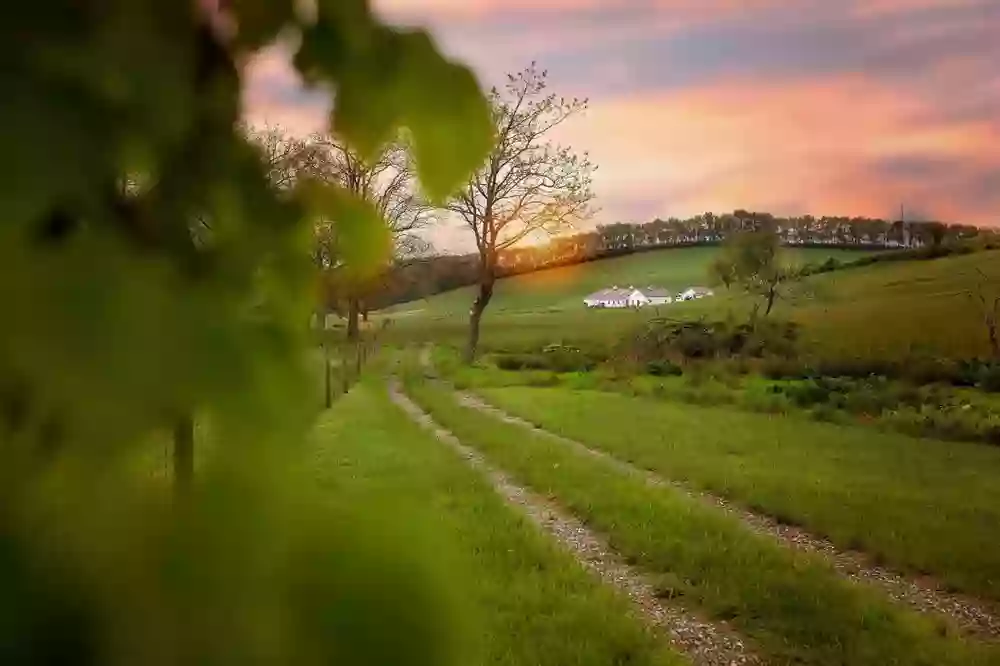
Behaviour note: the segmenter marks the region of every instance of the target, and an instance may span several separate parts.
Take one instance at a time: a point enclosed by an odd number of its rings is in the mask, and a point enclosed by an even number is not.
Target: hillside
[[[603,288],[617,285],[656,286],[678,291],[693,285],[704,284],[708,265],[720,248],[704,247],[670,248],[539,271],[498,281],[488,313],[517,312],[523,313],[582,308],[582,298],[587,294]],[[398,305],[386,311],[396,313],[411,312],[432,315],[465,315],[475,296],[475,287],[465,287],[420,300]],[[864,251],[814,248],[788,250],[796,263],[820,263],[831,256],[845,261],[858,256]]]
[[[979,309],[969,294],[976,292],[980,269],[997,280],[988,290],[988,297],[1000,296],[1000,250],[931,260],[888,262],[812,276],[799,285],[795,297],[777,303],[774,316],[800,322],[805,350],[837,357],[897,358],[930,355],[960,359],[989,354],[989,346]],[[610,284],[656,284],[675,289],[702,282],[715,248],[690,248],[641,254],[507,279],[498,282],[497,295],[483,322],[484,347],[534,345],[544,342],[607,343],[619,339],[632,325],[653,314],[680,317],[742,317],[748,306],[744,296],[722,292],[714,298],[638,311],[587,310],[580,301],[584,294]],[[400,307],[392,316],[401,335],[409,340],[424,339],[459,343],[466,335],[465,316],[473,297],[471,289],[460,289]],[[852,253],[811,249],[797,252],[802,261],[823,261],[828,255],[850,260]]]
[[[825,356],[877,358],[887,359],[930,355],[955,358],[986,356],[990,351],[981,312],[973,297],[982,279],[979,271],[991,277],[984,291],[989,299],[1000,297],[1000,250],[929,260],[888,262],[812,276],[799,285],[793,298],[776,304],[775,315],[801,323],[806,348],[820,352]],[[747,305],[744,296],[724,294],[719,298],[674,306],[673,312],[682,317],[717,316],[745,311]]]

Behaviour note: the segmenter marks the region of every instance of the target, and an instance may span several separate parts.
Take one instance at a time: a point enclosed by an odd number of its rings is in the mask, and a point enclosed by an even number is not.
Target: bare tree
[[[258,147],[267,170],[268,177],[273,187],[283,190],[289,190],[300,180],[313,174],[316,168],[316,153],[310,141],[291,135],[279,126],[267,126],[259,129],[246,126],[244,130],[251,141]]]
[[[990,345],[991,352],[994,358],[1000,358],[1000,337],[998,337],[998,314],[1000,314],[1000,294],[997,289],[996,280],[977,267],[976,271],[979,277],[977,281],[975,291],[968,294],[978,306],[981,319],[986,331]]]
[[[385,222],[393,239],[393,251],[382,271],[376,271],[371,278],[363,281],[340,281],[341,293],[346,304],[348,323],[348,338],[355,341],[359,336],[359,315],[367,316],[366,295],[379,286],[381,274],[389,269],[391,260],[411,256],[426,251],[428,246],[418,233],[435,221],[434,210],[419,194],[414,167],[405,143],[401,141],[390,144],[376,159],[366,161],[342,141],[332,136],[313,136],[308,143],[313,155],[315,175],[319,178],[338,184],[359,197],[372,203]]]
[[[546,137],[552,130],[587,107],[587,100],[562,98],[547,92],[547,72],[533,64],[521,72],[509,75],[504,90],[493,89],[490,94],[496,128],[496,146],[483,166],[448,206],[449,210],[459,215],[474,235],[479,259],[478,292],[470,313],[466,361],[471,362],[476,356],[482,315],[492,298],[495,284],[498,253],[536,234],[555,234],[592,215],[592,174],[595,168],[586,153],[578,155],[569,148],[551,143]]]

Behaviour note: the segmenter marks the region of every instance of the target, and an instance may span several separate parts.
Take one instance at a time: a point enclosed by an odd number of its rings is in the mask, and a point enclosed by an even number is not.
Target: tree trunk
[[[474,363],[477,354],[480,334],[481,318],[492,297],[495,280],[492,274],[487,274],[481,277],[478,294],[470,311],[468,343],[464,359],[467,364]]]
[[[361,317],[363,322],[369,322],[369,309],[366,303],[361,303]]]
[[[986,317],[985,321],[986,325],[993,358],[996,359],[1000,358],[1000,337],[998,337],[997,322],[995,318],[991,317]]]
[[[355,341],[359,339],[359,316],[360,306],[359,299],[351,297],[348,304],[348,313],[347,336],[348,340]]]
[[[777,293],[776,287],[772,286],[768,291],[767,296],[767,302],[765,311],[764,316],[769,316],[772,310],[774,303],[776,299]]]
[[[759,301],[755,301],[752,306],[749,319],[749,325],[751,330],[756,330],[757,323],[760,306],[761,305]]]
[[[175,421],[173,433],[173,480],[175,495],[179,497],[189,494],[194,476],[194,420],[191,415],[187,415]]]

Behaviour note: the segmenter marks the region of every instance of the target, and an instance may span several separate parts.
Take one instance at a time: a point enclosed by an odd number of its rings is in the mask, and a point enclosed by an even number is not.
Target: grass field
[[[786,549],[768,538],[749,532],[735,519],[665,487],[652,487],[602,461],[576,453],[567,446],[457,405],[447,389],[425,385],[412,387],[418,400],[465,443],[475,447],[526,485],[556,499],[608,537],[613,548],[659,578],[660,593],[732,623],[755,641],[768,663],[846,665],[995,663],[997,655],[992,649],[976,647],[949,634],[940,624],[888,603],[878,592],[846,582],[817,558]]]
[[[599,392],[517,388],[480,390],[489,401],[552,431],[585,442],[638,465],[719,494],[788,523],[800,524],[845,548],[866,550],[897,569],[933,574],[956,589],[1000,601],[1000,553],[993,545],[1000,526],[1000,449],[976,444],[950,443],[879,433],[863,428],[811,422],[800,419],[649,400]]]
[[[986,295],[1000,297],[1000,250],[924,261],[889,262],[813,276],[802,282],[796,297],[778,302],[773,316],[790,319],[802,325],[802,353],[841,358],[906,358],[917,356],[964,358],[987,355],[990,350],[980,312],[970,295],[979,280],[977,268],[994,277]],[[587,310],[580,301],[581,296],[626,274],[635,279],[618,281],[639,284],[658,281],[685,284],[704,282],[705,266],[715,248],[688,248],[652,252],[503,280],[498,284],[498,295],[483,320],[482,342],[484,350],[556,343],[608,346],[638,323],[653,315],[683,318],[741,316],[748,310],[745,298],[721,293],[710,299],[641,310]],[[411,314],[395,318],[393,335],[408,341],[433,341],[459,345],[467,334],[465,317],[472,297],[462,289],[413,304]],[[829,255],[821,250],[802,250],[815,262]]]
[[[572,386],[600,387],[600,377],[617,377],[617,365],[563,376],[594,381],[535,389],[524,384],[552,385],[550,371],[505,372],[490,365],[459,370],[452,345],[462,342],[470,294],[458,291],[402,308],[382,343],[434,341],[439,368],[449,380],[480,386],[478,392],[497,406],[617,458],[820,535],[844,550],[862,550],[878,563],[915,577],[929,575],[949,588],[1000,605],[1000,560],[994,542],[1000,528],[1000,447],[889,434],[872,428],[811,421],[796,412],[768,414],[674,402],[665,394],[654,400],[608,391],[572,390]],[[561,505],[602,535],[625,561],[652,575],[661,596],[737,628],[768,664],[877,665],[1000,664],[1000,645],[963,638],[946,620],[921,615],[890,600],[883,590],[850,582],[825,560],[749,530],[738,518],[666,486],[652,486],[603,459],[585,456],[563,443],[458,405],[447,386],[421,381],[414,354],[407,354],[407,384],[416,399],[441,423],[519,482]],[[363,383],[326,415],[320,427],[320,475],[337,501],[362,502],[379,497],[425,514],[441,533],[440,549],[473,608],[483,663],[518,664],[676,663],[676,658],[632,619],[623,600],[588,577],[575,563],[510,510],[444,446],[408,423],[381,393]],[[1000,250],[933,260],[883,263],[808,277],[793,297],[778,304],[775,315],[801,323],[800,357],[906,359],[985,356],[988,341],[971,295],[982,271],[1000,278]],[[702,282],[711,247],[645,254],[505,280],[483,323],[485,350],[537,348],[555,342],[609,348],[631,327],[656,314],[681,318],[743,316],[745,298],[725,293],[711,299],[641,311],[585,310],[579,297],[610,282],[678,287]],[[657,378],[624,373],[624,378],[695,383],[695,370],[711,370],[711,363],[685,368],[682,377]],[[951,389],[984,401],[991,396],[978,388]],[[752,374],[733,381],[763,382]],[[920,409],[941,410],[935,399]]]
[[[449,591],[463,599],[470,654],[462,663],[525,666],[544,664],[603,666],[609,665],[660,666],[685,663],[630,615],[627,602],[602,585],[542,535],[528,521],[507,508],[489,486],[466,467],[458,457],[406,418],[386,397],[384,386],[362,384],[325,413],[316,428],[312,460],[316,477],[330,501],[350,506],[376,505],[403,521],[425,525],[423,539],[431,541],[439,566],[447,569]],[[386,640],[391,640],[392,627],[386,627]],[[407,599],[394,599],[386,603],[408,603]]]
[[[709,264],[719,251],[718,247],[704,246],[656,250],[520,275],[498,281],[488,312],[493,315],[575,310],[583,307],[582,300],[585,295],[610,286],[658,286],[678,292],[688,287],[705,284]],[[389,312],[411,312],[425,316],[466,315],[475,297],[474,287],[466,287],[394,307]],[[816,248],[788,249],[789,261],[802,264],[809,262],[820,263],[830,257],[846,261],[863,255],[866,251]]]

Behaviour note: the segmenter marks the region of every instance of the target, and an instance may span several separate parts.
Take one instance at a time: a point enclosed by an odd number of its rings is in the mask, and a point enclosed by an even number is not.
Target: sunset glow
[[[983,225],[1000,225],[1000,2],[993,0],[855,0],[835,3],[817,0],[513,0],[379,0],[375,6],[394,22],[429,26],[446,51],[471,65],[487,87],[535,59],[548,70],[555,92],[589,97],[591,109],[557,137],[590,154],[599,167],[595,184],[601,210],[595,224],[751,208],[781,214],[891,215],[904,202],[916,215]],[[253,65],[253,82],[244,104],[251,122],[279,124],[298,133],[323,128],[327,109],[299,88],[281,52],[275,51]],[[466,240],[458,229],[437,231],[434,241],[444,249],[459,249]]]

